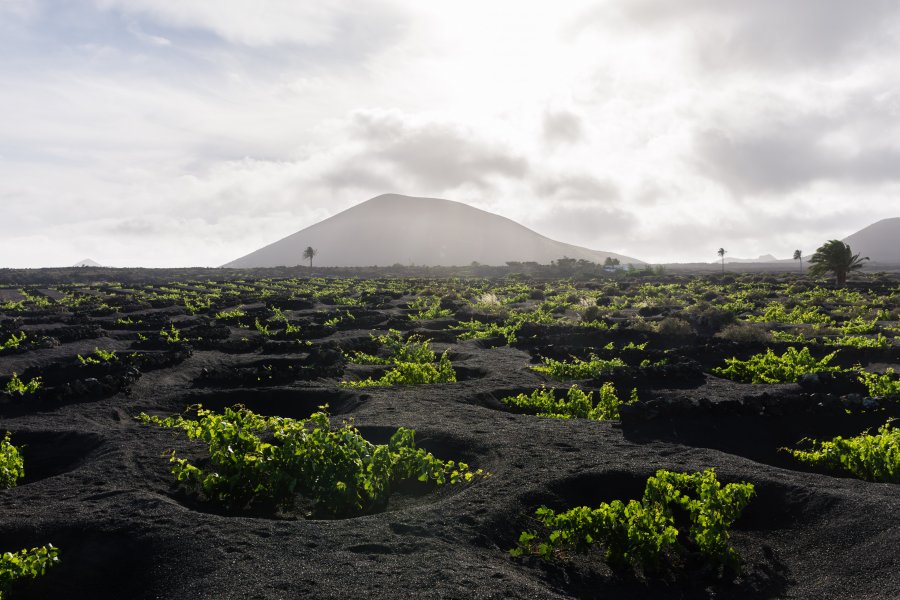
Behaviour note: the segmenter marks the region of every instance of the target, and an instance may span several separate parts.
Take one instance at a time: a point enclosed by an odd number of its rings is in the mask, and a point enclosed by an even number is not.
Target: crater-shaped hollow
[[[11,443],[19,448],[24,462],[25,476],[17,485],[25,485],[74,470],[86,461],[91,453],[102,444],[103,439],[100,435],[63,431],[46,431],[12,430]]]
[[[732,543],[746,560],[744,578],[735,584],[724,579],[720,581],[698,578],[695,573],[674,571],[671,578],[642,578],[617,574],[604,562],[602,549],[591,550],[588,554],[569,554],[560,561],[545,562],[537,558],[527,558],[519,564],[525,569],[534,569],[551,585],[574,597],[595,597],[600,589],[604,596],[620,598],[707,597],[712,588],[730,597],[782,597],[790,578],[776,568],[781,564],[779,557],[766,546],[767,531],[792,527],[799,521],[818,519],[831,501],[801,487],[753,481],[757,493],[732,527]],[[638,500],[642,498],[647,480],[655,471],[613,471],[576,475],[550,483],[545,490],[524,495],[521,499],[522,514],[502,516],[491,529],[496,533],[492,541],[498,548],[506,550],[516,547],[521,531],[540,531],[540,527],[533,517],[536,507],[545,506],[561,512],[579,506],[598,507],[602,502]],[[720,482],[727,483],[731,480],[719,475]]]
[[[59,549],[59,562],[47,570],[45,574],[34,579],[24,578],[13,584],[11,596],[18,600],[41,600],[49,598],[64,598],[74,600],[114,600],[147,597],[148,587],[153,585],[148,575],[153,564],[155,551],[153,544],[149,540],[131,538],[125,533],[98,532],[94,526],[85,525],[80,527],[43,528],[36,532],[30,530],[2,531],[3,544],[0,551],[13,551],[52,544]]]
[[[353,519],[383,513],[401,511],[432,504],[463,491],[478,482],[437,485],[432,482],[421,482],[414,478],[394,483],[389,497],[385,505],[364,513],[335,516],[324,510],[316,510],[312,502],[298,495],[294,510],[285,511],[277,510],[262,503],[244,510],[230,510],[200,498],[173,483],[171,497],[184,507],[195,511],[227,517],[243,517],[280,520],[314,519],[319,520]],[[482,466],[486,450],[444,433],[416,430],[415,445],[429,452],[439,459],[467,463],[473,472]],[[374,444],[386,444],[399,427],[373,426],[360,426],[359,430],[363,438]],[[205,469],[207,461],[200,459],[194,464]]]
[[[829,414],[798,413],[789,415],[770,416],[756,415],[702,415],[676,416],[648,421],[623,421],[623,431],[626,439],[635,442],[661,441],[694,447],[712,449],[744,457],[754,461],[778,467],[808,472],[820,470],[806,466],[792,458],[788,453],[780,450],[784,447],[799,448],[798,442],[805,438],[821,440],[829,440],[837,436],[845,437],[858,435],[868,429],[874,429],[886,422],[887,416],[881,413]]]
[[[351,412],[368,398],[367,394],[341,389],[311,388],[285,388],[256,388],[195,392],[183,397],[186,405],[201,404],[208,409],[220,411],[227,407],[242,405],[255,413],[271,416],[279,416],[297,419],[305,419],[318,410],[320,406],[327,405],[329,413],[333,415],[345,414]]]

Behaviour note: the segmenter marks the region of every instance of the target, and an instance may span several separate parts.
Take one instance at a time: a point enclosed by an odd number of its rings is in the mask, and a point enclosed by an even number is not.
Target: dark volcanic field
[[[627,329],[595,331],[560,325],[528,325],[515,345],[491,348],[490,340],[455,341],[454,317],[417,321],[408,319],[410,295],[370,293],[363,306],[336,308],[334,298],[258,297],[265,284],[252,284],[233,302],[191,313],[176,302],[140,301],[85,310],[49,305],[0,316],[3,339],[22,329],[37,344],[0,355],[0,379],[15,373],[43,377],[46,388],[37,399],[2,397],[0,424],[24,450],[26,479],[13,489],[0,491],[0,551],[11,551],[51,543],[60,548],[61,562],[42,578],[17,584],[12,598],[118,599],[437,598],[899,598],[900,594],[900,494],[897,485],[867,482],[804,469],[776,450],[804,438],[856,434],[897,414],[897,403],[886,403],[878,410],[846,412],[841,390],[738,384],[708,374],[727,357],[765,350],[701,335],[686,339]],[[330,404],[333,423],[350,418],[370,439],[383,442],[399,425],[416,429],[416,442],[440,458],[465,460],[492,475],[469,485],[399,490],[385,512],[346,519],[315,520],[296,515],[239,515],[218,513],[178,489],[169,470],[168,450],[199,459],[203,450],[178,432],[139,424],[132,417],[140,412],[174,414],[197,402],[215,408],[241,403],[260,413],[305,418],[320,404]],[[707,581],[687,574],[660,581],[615,576],[597,555],[547,565],[537,558],[513,559],[508,553],[540,504],[558,508],[640,497],[647,477],[658,469],[693,471],[715,466],[720,480],[753,482],[757,494],[733,529],[732,542],[744,560],[744,574],[733,581]],[[542,355],[582,355],[609,342],[650,341],[648,348],[675,357],[670,367],[635,377],[636,371],[620,375],[621,390],[637,386],[642,402],[624,411],[622,421],[559,420],[514,413],[499,402],[501,397],[538,387],[547,380],[527,368]],[[345,365],[339,351],[366,347],[370,333],[389,330],[417,331],[434,340],[435,350],[449,349],[459,382],[446,384],[364,389],[340,389],[339,381],[367,376],[378,369]],[[277,304],[302,328],[302,341],[263,339],[255,329],[217,322],[213,313],[242,304],[249,315]],[[75,358],[97,348],[144,356],[127,365],[82,367]],[[888,350],[848,353],[847,361],[900,367],[897,345]],[[172,323],[199,342],[166,344],[155,334]],[[339,310],[349,310],[356,319],[323,326]],[[275,365],[276,377],[259,381],[262,365]],[[584,388],[597,389],[603,381],[582,381]],[[11,287],[0,301],[20,298]],[[55,300],[51,288],[33,292]],[[116,323],[124,316],[142,324]]]

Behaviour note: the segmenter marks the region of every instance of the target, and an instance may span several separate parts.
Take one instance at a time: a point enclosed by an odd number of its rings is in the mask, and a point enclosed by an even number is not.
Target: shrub
[[[23,394],[34,394],[42,387],[43,383],[41,377],[37,377],[33,378],[26,383],[18,377],[17,373],[13,372],[10,381],[7,382],[5,386],[5,391]]]
[[[9,489],[15,486],[19,480],[23,478],[25,474],[24,469],[24,461],[19,449],[11,444],[11,435],[8,431],[4,438],[0,443],[0,489]]]
[[[269,318],[269,322],[274,323],[280,323],[284,325],[284,328],[281,335],[289,337],[298,337],[302,332],[300,327],[291,323],[289,319],[279,307],[272,307],[272,317]],[[268,327],[266,327],[266,332],[265,336],[269,335]]]
[[[766,309],[762,315],[758,316],[749,316],[745,319],[750,322],[771,322],[795,324],[821,324],[830,325],[834,323],[833,319],[829,316],[821,312],[818,306],[807,307],[801,306],[795,306],[789,312],[784,305],[777,302],[772,302]]]
[[[875,397],[900,398],[900,378],[898,378],[892,368],[887,368],[884,374],[870,373],[863,370],[858,370],[859,379],[867,388],[870,396]]]
[[[720,332],[715,335],[720,338],[741,343],[763,343],[771,341],[771,336],[763,327],[742,323],[733,323],[723,328]]]
[[[27,338],[27,334],[24,332],[20,332],[21,335],[12,334],[10,338],[4,342],[0,343],[0,350],[13,349],[17,349],[23,341],[24,342]]]
[[[835,372],[840,371],[840,367],[827,365],[838,352],[833,352],[818,360],[811,355],[807,346],[798,351],[795,347],[789,347],[783,355],[777,356],[770,348],[763,354],[757,354],[744,361],[736,358],[726,359],[727,368],[718,367],[711,369],[714,374],[736,381],[744,383],[765,383],[769,384],[784,383],[795,383],[802,374],[822,372]]]
[[[456,382],[456,375],[446,350],[440,357],[437,363],[398,362],[379,379],[368,378],[360,381],[342,381],[340,385],[346,387],[375,387],[401,385],[414,385],[444,383],[451,383]]]
[[[209,468],[204,470],[171,452],[172,471],[178,481],[207,500],[231,509],[242,509],[256,505],[286,508],[293,508],[297,494],[314,503],[316,511],[336,515],[360,514],[383,508],[397,482],[410,479],[437,484],[468,482],[483,472],[470,470],[467,464],[450,460],[444,462],[414,444],[414,430],[399,428],[385,445],[377,445],[365,440],[356,428],[346,422],[332,430],[328,414],[323,410],[304,420],[261,416],[239,406],[225,409],[222,415],[196,406],[197,418],[171,417],[164,419],[142,413],[137,418],[140,422],[184,430],[189,438],[202,440],[209,449]]]
[[[162,339],[171,344],[189,342],[187,338],[182,336],[181,330],[177,329],[174,324],[170,324],[170,328],[168,330],[164,328],[160,330],[160,335]]]
[[[452,315],[452,310],[441,308],[441,297],[434,297],[420,296],[408,304],[409,309],[416,311],[408,316],[412,320],[423,320],[436,319]]]
[[[257,316],[254,323],[255,328],[262,336],[266,337],[270,337],[271,333],[269,329],[268,324],[263,324]]]
[[[391,329],[387,334],[378,336],[371,336],[374,341],[385,350],[386,356],[381,357],[360,352],[352,352],[347,355],[348,361],[353,364],[377,364],[386,365],[402,363],[411,363],[424,364],[433,363],[436,359],[435,354],[430,346],[430,340],[426,340],[418,335],[412,335],[407,340],[403,340],[403,335],[400,331]]]
[[[530,367],[533,371],[544,374],[558,380],[590,379],[608,375],[618,368],[627,366],[625,362],[618,358],[613,358],[608,360],[600,358],[595,354],[591,354],[588,360],[584,360],[576,358],[569,362],[556,360],[548,358],[543,358],[543,365]]]
[[[594,322],[598,320],[602,317],[604,312],[597,305],[593,305],[585,308],[581,313],[580,317],[580,321],[584,323],[590,323]]]
[[[117,361],[117,355],[115,351],[107,351],[95,347],[95,351],[87,357],[83,357],[81,354],[77,355],[77,358],[82,365],[91,365],[108,364]]]
[[[632,330],[638,332],[650,333],[657,332],[656,324],[650,321],[646,320],[639,316],[628,321],[628,327]]]
[[[544,506],[535,511],[537,518],[546,528],[549,534],[544,538],[533,532],[522,532],[518,547],[511,551],[512,555],[537,554],[548,560],[570,551],[585,553],[594,544],[604,545],[606,561],[615,569],[640,567],[649,573],[658,572],[665,558],[672,559],[687,552],[686,543],[696,547],[704,558],[715,567],[739,568],[739,557],[729,543],[729,529],[753,496],[755,487],[749,483],[720,484],[713,469],[691,474],[659,470],[654,477],[648,478],[642,501],[632,500],[626,504],[619,500],[602,504],[596,509],[584,506],[559,513]],[[676,526],[683,521],[691,523],[688,532],[680,531]]]
[[[768,332],[768,334],[772,341],[795,344],[805,343],[814,344],[818,343],[818,339],[807,337],[802,330],[795,331],[795,332],[776,330],[772,330]]]
[[[623,403],[619,398],[612,383],[607,381],[598,392],[598,401],[594,402],[594,392],[586,392],[573,385],[568,391],[565,398],[556,398],[555,388],[548,390],[543,387],[528,394],[523,393],[516,396],[503,398],[501,402],[539,416],[555,418],[579,418],[595,420],[607,420],[620,418],[619,408]],[[637,402],[636,390],[632,390],[629,403]]]
[[[521,321],[515,322],[509,322],[505,324],[491,323],[486,323],[473,319],[469,321],[462,321],[450,329],[456,329],[464,331],[458,335],[458,340],[479,339],[485,339],[495,337],[502,337],[506,340],[507,344],[514,344],[517,340],[517,333],[522,324]]]
[[[215,313],[214,318],[218,320],[222,320],[228,322],[239,322],[241,318],[247,316],[247,314],[242,307],[239,307],[230,311],[223,311]]]
[[[666,317],[656,324],[656,331],[661,335],[677,337],[687,337],[696,334],[690,323],[682,319],[675,317]]]
[[[892,339],[884,336],[880,333],[873,337],[867,337],[863,335],[845,335],[835,338],[824,339],[825,345],[838,346],[843,346],[857,348],[887,348],[892,346]]]
[[[8,599],[11,585],[18,579],[33,578],[44,575],[48,569],[59,562],[58,556],[59,552],[52,544],[28,550],[24,549],[16,552],[4,552],[0,557],[0,600]]]
[[[850,320],[844,322],[840,327],[841,332],[846,335],[855,335],[871,333],[875,330],[878,320],[877,318],[870,321],[865,320],[860,315]]]
[[[378,364],[389,365],[393,367],[377,380],[370,378],[359,381],[344,381],[340,384],[345,387],[363,387],[424,384],[456,382],[456,375],[446,351],[438,359],[430,346],[430,340],[423,340],[420,336],[414,335],[404,342],[401,332],[394,330],[389,330],[388,334],[372,338],[387,350],[387,357],[382,357],[359,352],[348,353],[348,361],[357,364]]]
[[[350,321],[355,320],[355,316],[350,311],[346,310],[344,311],[338,311],[334,316],[323,321],[323,326],[328,327],[336,327],[340,324],[346,319]]]
[[[711,333],[719,331],[725,326],[733,322],[735,318],[735,313],[731,310],[719,307],[702,304],[696,304],[687,311],[692,320],[697,327],[705,329]]]
[[[801,450],[782,448],[799,461],[811,465],[822,466],[835,471],[847,473],[859,478],[871,481],[900,483],[900,431],[890,421],[878,429],[878,433],[873,435],[866,433],[850,438],[836,437],[829,441],[801,440],[811,442],[812,450]]]

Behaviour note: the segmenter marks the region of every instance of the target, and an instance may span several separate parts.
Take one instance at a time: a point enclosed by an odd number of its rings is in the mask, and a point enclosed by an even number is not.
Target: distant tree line
[[[510,271],[527,275],[549,277],[590,277],[619,275],[620,276],[631,276],[661,274],[665,271],[662,266],[640,265],[640,267],[631,264],[623,265],[619,258],[607,257],[602,264],[583,259],[568,258],[564,257],[554,260],[548,265],[530,261],[507,261],[506,265]]]
[[[810,266],[808,270],[809,275],[817,278],[832,272],[836,285],[840,287],[845,285],[848,275],[857,270],[861,269],[865,261],[869,261],[869,257],[860,257],[859,253],[854,254],[848,244],[839,240],[830,240],[817,249],[809,261]],[[803,273],[802,251],[798,249],[793,252],[793,259],[799,261],[800,272]],[[722,260],[722,274],[726,273],[724,257],[727,251],[723,248],[719,248],[717,254]]]

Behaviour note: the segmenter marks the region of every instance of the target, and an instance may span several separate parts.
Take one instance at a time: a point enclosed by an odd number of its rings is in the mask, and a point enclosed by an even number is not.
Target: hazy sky
[[[0,266],[68,265],[87,256],[109,266],[219,265],[382,192],[449,198],[502,214],[555,239],[652,261],[714,260],[721,245],[737,258],[772,253],[784,259],[900,211],[900,5],[896,0],[633,0],[530,2],[508,0],[436,2],[413,0],[0,0]]]

